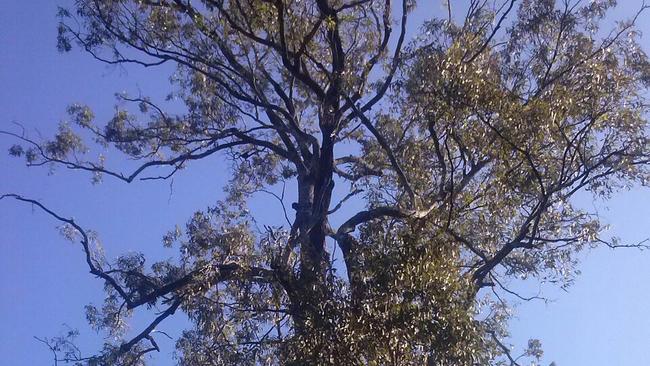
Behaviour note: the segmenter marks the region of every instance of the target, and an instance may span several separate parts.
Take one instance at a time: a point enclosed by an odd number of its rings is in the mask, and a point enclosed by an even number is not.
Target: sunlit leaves
[[[552,0],[523,0],[507,20],[508,7],[492,8],[485,2],[473,2],[466,19],[457,24],[452,19],[427,21],[420,36],[392,57],[390,50],[398,26],[389,1],[144,1],[78,1],[76,16],[60,10],[59,49],[67,51],[76,43],[99,60],[113,64],[176,65],[167,102],[179,108],[175,114],[147,96],[119,94],[114,114],[100,124],[89,107],[77,103],[67,109],[70,124],[63,122],[53,139],[39,142],[14,134],[26,144],[12,146],[8,151],[34,165],[53,163],[123,179],[168,179],[195,160],[216,156],[214,168],[229,173],[223,200],[193,214],[184,226],[177,226],[162,237],[163,246],[179,249],[178,259],[148,264],[144,255],[132,252],[109,262],[93,255],[106,280],[107,298],[101,307],[87,307],[88,321],[115,338],[122,335],[132,307],[177,305],[192,324],[177,340],[179,364],[455,365],[504,364],[509,349],[499,340],[508,336],[507,321],[513,313],[501,295],[518,295],[506,287],[512,281],[530,279],[566,287],[574,280],[579,251],[597,244],[604,227],[596,216],[572,206],[576,192],[589,192],[605,198],[621,187],[647,182],[649,157],[645,98],[650,64],[629,21],[603,37],[597,36],[600,22],[614,1],[592,1],[572,7]],[[84,135],[143,164],[132,173],[119,173],[106,169],[103,153],[97,163],[84,160]],[[266,225],[246,205],[258,193],[268,194],[281,202],[280,224]],[[141,362],[146,341],[137,342],[125,353],[111,339],[104,348],[105,360]],[[334,214],[348,200],[364,207],[337,229]],[[540,342],[531,339],[523,356],[539,360],[542,354]],[[285,188],[298,191],[296,202],[285,202]],[[333,197],[334,187],[351,186],[343,197]],[[170,169],[163,175],[145,175],[151,167]],[[407,15],[416,4],[404,3]],[[76,230],[63,233],[77,239]]]

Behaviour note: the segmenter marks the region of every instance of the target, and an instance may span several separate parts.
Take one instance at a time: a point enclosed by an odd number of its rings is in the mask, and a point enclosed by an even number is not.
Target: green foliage
[[[497,9],[473,0],[463,21],[431,19],[412,42],[404,41],[408,14],[416,4],[406,2],[391,15],[391,1],[289,0],[205,1],[78,0],[75,12],[60,10],[59,49],[68,52],[74,43],[104,62],[155,66],[169,62],[177,65],[169,98],[182,101],[185,111],[172,115],[148,98],[119,95],[114,117],[99,127],[89,106],[73,105],[67,109],[75,129],[64,122],[52,141],[38,142],[19,136],[27,147],[12,145],[10,155],[26,156],[28,165],[54,164],[94,173],[95,182],[104,174],[127,182],[169,178],[194,161],[219,153],[232,172],[224,200],[195,215],[163,236],[163,246],[179,248],[180,260],[148,264],[141,253],[126,254],[110,265],[96,253],[83,229],[67,221],[86,251],[91,272],[104,280],[107,294],[103,307],[87,306],[88,322],[111,335],[100,355],[84,360],[89,364],[143,364],[147,352],[159,350],[150,326],[130,340],[122,338],[126,320],[135,307],[156,305],[164,309],[152,327],[178,310],[186,313],[192,324],[176,342],[179,365],[389,365],[518,365],[506,344],[509,283],[523,279],[569,285],[576,275],[577,252],[601,242],[602,225],[596,215],[573,207],[571,197],[584,190],[605,199],[621,187],[647,182],[649,150],[645,95],[650,67],[632,22],[623,22],[605,37],[598,37],[600,22],[615,2],[507,1]],[[92,136],[99,145],[116,149],[142,164],[131,173],[118,172],[82,158],[86,149],[79,131]],[[255,212],[248,212],[247,203],[255,192],[269,193],[282,202],[287,226],[259,228]],[[352,201],[365,207],[335,228],[329,217]],[[530,340],[521,357],[539,360],[543,354],[539,340]],[[292,213],[284,204],[284,187],[298,190]],[[349,185],[343,198],[334,195],[334,185]],[[168,168],[166,175],[147,175],[152,168]],[[68,358],[83,362],[74,352]]]

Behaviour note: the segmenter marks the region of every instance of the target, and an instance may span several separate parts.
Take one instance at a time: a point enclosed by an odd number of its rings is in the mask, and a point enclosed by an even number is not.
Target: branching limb
[[[498,337],[495,332],[491,331],[488,331],[488,332],[497,345],[510,362],[510,366],[522,366],[517,362],[520,357],[519,358],[515,358],[511,353],[511,352],[510,348],[505,345]]]

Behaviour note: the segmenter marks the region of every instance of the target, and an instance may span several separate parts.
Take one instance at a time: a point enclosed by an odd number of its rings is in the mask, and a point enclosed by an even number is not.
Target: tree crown
[[[183,311],[193,323],[177,341],[179,364],[429,364],[433,365],[518,364],[502,341],[507,334],[508,305],[499,294],[517,295],[506,286],[513,277],[570,284],[575,274],[576,253],[594,244],[618,245],[601,240],[598,216],[574,207],[570,198],[582,190],[605,198],[622,186],[647,183],[649,151],[645,96],[650,67],[631,19],[605,34],[598,26],[615,1],[506,1],[493,8],[483,1],[471,1],[462,19],[452,12],[426,22],[415,39],[405,39],[414,2],[313,0],[79,0],[73,10],[61,9],[58,46],[62,52],[78,46],[107,64],[176,65],[170,98],[182,101],[182,111],[174,113],[145,96],[118,95],[120,105],[108,123],[97,123],[90,107],[75,104],[68,108],[70,119],[51,140],[39,141],[3,130],[23,142],[10,148],[11,155],[24,156],[29,166],[56,165],[92,173],[94,183],[106,176],[124,181],[169,179],[194,161],[217,155],[232,169],[225,199],[199,212],[163,237],[163,245],[179,247],[179,260],[147,264],[144,254],[125,254],[112,263],[95,251],[93,233],[35,200],[16,195],[1,196],[31,202],[65,224],[67,237],[81,241],[91,273],[105,282],[106,299],[102,308],[87,307],[89,323],[111,335],[100,355],[82,358],[67,338],[52,343],[65,354],[61,360],[94,364],[143,364],[147,353],[158,350],[153,329],[176,311]],[[257,226],[256,215],[245,206],[255,192],[268,192],[282,203],[284,224]],[[109,160],[85,160],[85,136],[140,163],[132,172],[109,169]],[[124,339],[123,328],[133,309],[157,305],[165,309],[134,338]],[[540,342],[531,341],[524,356],[541,357]]]

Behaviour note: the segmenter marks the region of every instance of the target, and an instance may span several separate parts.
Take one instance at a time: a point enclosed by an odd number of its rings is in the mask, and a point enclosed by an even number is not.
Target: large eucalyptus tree
[[[102,308],[88,307],[88,320],[111,335],[97,356],[83,357],[66,338],[49,344],[59,352],[59,361],[114,365],[144,363],[148,352],[159,350],[153,330],[176,312],[183,311],[193,323],[176,342],[180,365],[312,364],[317,365],[517,365],[503,339],[507,336],[507,304],[501,299],[510,278],[569,283],[574,275],[576,252],[595,244],[617,245],[601,240],[599,217],[573,207],[571,197],[582,191],[605,197],[623,185],[647,183],[649,151],[645,93],[650,78],[648,58],[638,44],[633,20],[622,22],[610,31],[598,27],[614,0],[546,0],[445,2],[447,11],[424,23],[414,39],[406,39],[410,13],[438,7],[436,2],[405,0],[129,0],[78,0],[73,10],[61,9],[58,45],[62,52],[78,46],[96,59],[109,64],[176,65],[170,95],[183,101],[183,112],[173,113],[146,97],[121,95],[121,102],[131,102],[140,109],[120,107],[109,122],[98,125],[89,106],[72,105],[69,109],[71,124],[62,126],[52,140],[35,140],[24,134],[2,131],[20,141],[9,153],[25,157],[29,166],[53,165],[90,172],[96,182],[104,177],[123,181],[168,179],[195,161],[217,155],[233,168],[224,200],[191,217],[185,227],[166,234],[163,245],[180,247],[180,260],[146,266],[143,255],[125,255],[112,264],[93,249],[96,239],[90,231],[41,202],[13,194],[2,196],[32,203],[62,222],[70,239],[81,241],[91,273],[105,283],[106,299]],[[284,186],[297,191],[284,213],[287,225],[256,230],[246,204],[254,192]],[[82,132],[142,163],[129,173],[110,167],[110,161],[85,160]],[[132,339],[120,332],[133,309],[155,306],[163,310]],[[348,206],[363,208],[333,226],[330,218]],[[524,357],[540,357],[539,342],[531,341]],[[343,195],[333,194],[334,185],[345,187]]]

